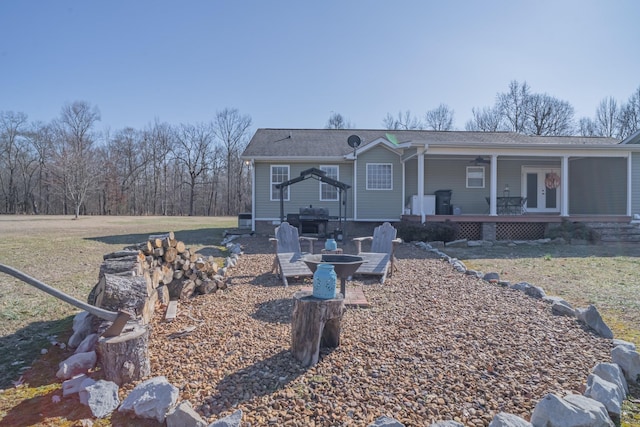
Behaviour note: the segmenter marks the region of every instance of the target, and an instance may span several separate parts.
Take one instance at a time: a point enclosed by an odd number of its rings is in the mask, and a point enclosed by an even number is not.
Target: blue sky
[[[97,129],[119,130],[129,125],[140,130],[157,119],[173,124],[207,122],[224,107],[236,108],[253,118],[253,127],[322,128],[333,111],[340,113],[358,128],[380,128],[385,114],[409,110],[418,117],[443,102],[455,111],[455,127],[462,130],[474,107],[492,106],[496,93],[506,91],[510,80],[526,81],[535,92],[546,93],[572,103],[578,117],[593,116],[599,101],[611,95],[622,103],[640,86],[640,0],[560,0],[406,1],[402,0],[244,1],[126,1],[4,0],[0,2],[0,111],[24,111],[31,120],[49,121],[59,116],[63,104],[81,99],[99,107],[102,117]]]

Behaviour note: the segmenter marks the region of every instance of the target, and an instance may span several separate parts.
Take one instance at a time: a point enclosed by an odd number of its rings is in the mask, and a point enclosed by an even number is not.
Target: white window
[[[466,169],[466,188],[485,188],[485,166],[468,166]]]
[[[338,192],[338,188],[326,183],[320,182],[320,201],[338,201],[339,197]],[[336,165],[320,165],[319,169],[326,173],[325,177],[331,178],[337,181],[339,180],[339,173],[338,175],[339,167]]]
[[[280,200],[280,190],[275,187],[276,184],[289,180],[289,165],[271,165],[271,172],[270,176],[271,184],[270,186],[271,190],[271,201]],[[289,201],[289,187],[284,187],[283,192],[284,200]]]
[[[368,163],[366,166],[366,190],[393,190],[392,172],[393,172],[392,164],[388,163]]]

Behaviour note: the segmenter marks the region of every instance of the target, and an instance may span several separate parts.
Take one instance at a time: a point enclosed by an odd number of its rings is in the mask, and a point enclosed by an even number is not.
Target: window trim
[[[466,166],[466,178],[465,180],[466,188],[475,189],[482,189],[486,187],[486,170],[485,166]],[[478,186],[474,185],[470,185],[469,180],[472,179],[482,179],[482,184]],[[474,169],[478,169],[478,171],[472,171],[478,174],[480,169],[483,177],[474,177],[470,176],[471,170]]]
[[[291,175],[290,165],[278,164],[271,164],[270,167],[270,177],[269,175],[270,182],[270,201],[279,201],[280,199],[279,191],[274,191],[274,185],[289,180]],[[287,172],[287,177],[284,181],[276,182],[273,181],[273,169],[277,167],[282,168],[286,168]],[[287,187],[285,196],[283,201],[290,201],[290,194],[289,187]]]
[[[393,179],[393,163],[381,163],[375,162],[373,163],[366,163],[366,170],[365,174],[366,190],[377,191],[392,191],[394,186]],[[390,166],[389,173],[389,188],[371,188],[369,178],[370,166]]]
[[[339,189],[321,181],[319,183],[319,201],[339,201]],[[336,190],[336,194],[335,198],[331,199],[323,198],[323,185],[329,186]],[[332,178],[339,182],[339,165],[319,165],[319,170],[323,170],[323,168],[335,168],[336,172],[336,177]]]

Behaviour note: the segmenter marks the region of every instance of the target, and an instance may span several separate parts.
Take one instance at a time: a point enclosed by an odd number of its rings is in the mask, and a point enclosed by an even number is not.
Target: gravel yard
[[[292,280],[286,289],[270,270],[274,258],[266,237],[242,238],[245,254],[231,274],[231,285],[228,290],[180,303],[177,320],[169,324],[156,317],[150,346],[153,375],[164,375],[181,390],[181,399],[188,399],[209,422],[242,408],[245,425],[363,426],[381,416],[392,416],[408,426],[429,424],[439,420],[455,419],[469,426],[486,426],[500,410],[528,418],[537,401],[547,393],[580,393],[590,369],[598,362],[610,360],[610,342],[583,330],[575,320],[551,315],[549,305],[516,292],[455,272],[450,265],[407,243],[398,247],[398,271],[382,285],[373,280],[349,282],[363,287],[371,309],[348,308],[343,318],[340,347],[322,350],[319,364],[306,370],[290,354],[292,295],[304,285],[311,286],[311,280]]]

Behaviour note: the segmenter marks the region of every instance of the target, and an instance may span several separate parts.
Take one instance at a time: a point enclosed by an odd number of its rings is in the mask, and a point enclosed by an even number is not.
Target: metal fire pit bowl
[[[340,290],[343,296],[346,297],[346,279],[353,275],[364,262],[366,262],[363,257],[352,255],[330,254],[319,254],[315,255],[306,255],[301,258],[314,274],[319,263],[333,264],[337,277],[340,278]]]

